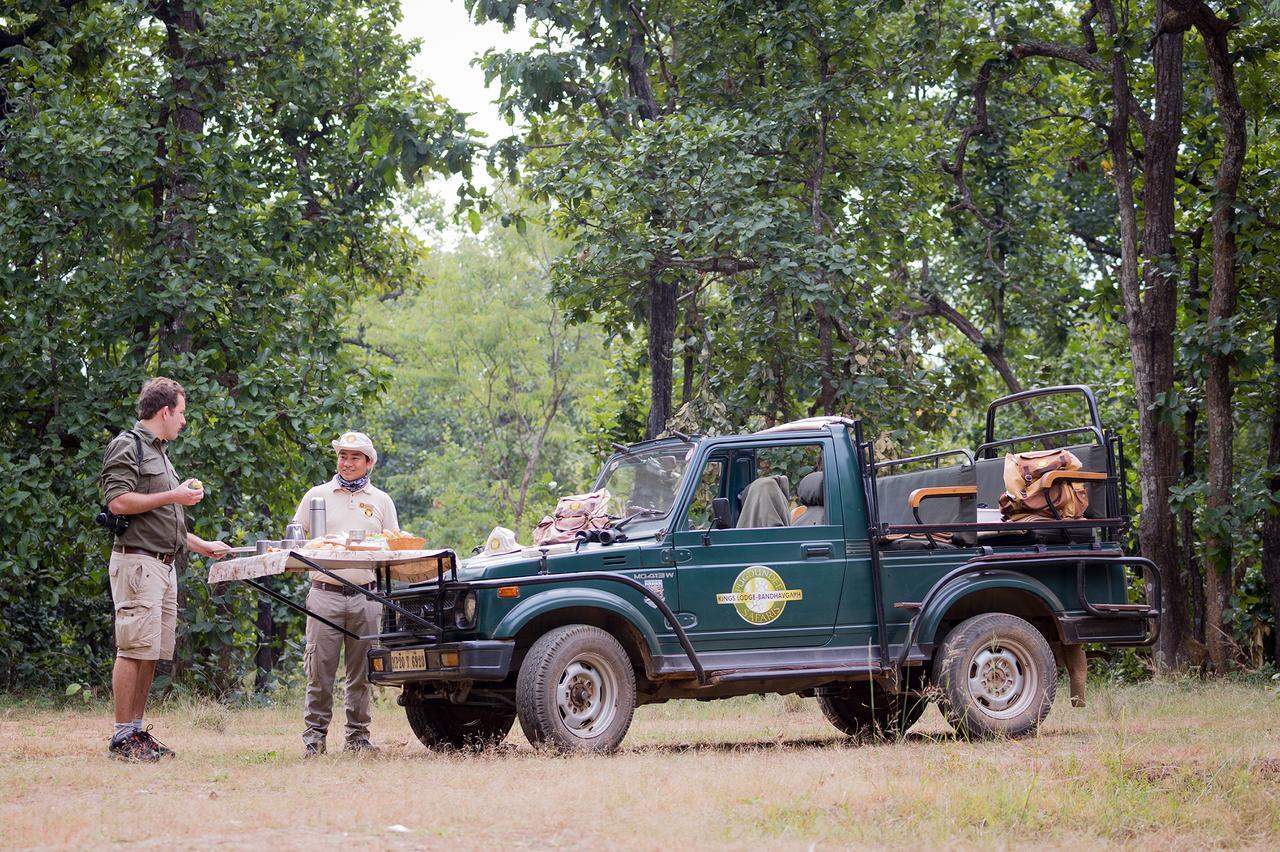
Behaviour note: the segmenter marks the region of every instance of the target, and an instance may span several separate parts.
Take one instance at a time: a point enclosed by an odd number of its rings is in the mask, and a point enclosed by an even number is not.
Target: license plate
[[[391,667],[393,671],[426,670],[426,654],[424,650],[418,650],[400,650],[391,652]]]

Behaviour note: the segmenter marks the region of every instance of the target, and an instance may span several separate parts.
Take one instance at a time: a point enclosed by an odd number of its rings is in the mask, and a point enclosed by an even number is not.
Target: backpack
[[[1007,490],[998,500],[1004,521],[1072,520],[1082,518],[1088,506],[1088,492],[1085,484],[1080,482],[1057,482],[1046,489],[1041,481],[1047,474],[1059,470],[1073,471],[1081,469],[1082,464],[1075,455],[1064,449],[1056,449],[1015,454],[1006,454],[1003,477]]]
[[[560,497],[552,515],[544,517],[534,529],[533,538],[535,545],[553,544],[574,541],[578,532],[606,528],[613,522],[606,511],[611,496],[607,488],[584,494]]]

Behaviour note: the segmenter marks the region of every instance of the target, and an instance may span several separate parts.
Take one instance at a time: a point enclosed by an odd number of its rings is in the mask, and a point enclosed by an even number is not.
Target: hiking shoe
[[[375,754],[379,752],[379,748],[375,746],[366,738],[360,738],[345,742],[344,751],[368,754]]]
[[[303,755],[304,759],[313,758],[317,757],[326,753],[326,747],[324,741],[306,743]]]
[[[108,749],[110,758],[133,763],[148,762],[158,762],[160,758],[159,753],[146,742],[138,732],[130,732],[124,736],[112,740]]]
[[[137,736],[141,738],[145,744],[155,751],[159,758],[172,758],[176,756],[176,752],[154,738],[150,732],[151,728],[149,726],[147,729],[138,733]]]

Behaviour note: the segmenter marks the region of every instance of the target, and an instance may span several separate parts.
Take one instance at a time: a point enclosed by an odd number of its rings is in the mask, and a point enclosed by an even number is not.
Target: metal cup
[[[284,542],[289,542],[291,546],[305,541],[303,527],[301,524],[291,523],[286,526],[283,538]]]

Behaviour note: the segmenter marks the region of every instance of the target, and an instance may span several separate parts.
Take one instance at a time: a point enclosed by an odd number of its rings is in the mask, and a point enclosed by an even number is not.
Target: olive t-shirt
[[[167,442],[160,440],[138,421],[133,428],[117,435],[107,446],[100,476],[100,489],[104,502],[108,503],[124,493],[155,494],[171,490],[181,483],[167,456]],[[125,532],[115,540],[118,545],[137,547],[158,553],[174,553],[185,548],[187,528],[184,506],[174,503],[161,506],[149,511],[129,516],[130,522]],[[139,446],[142,454],[138,459]]]
[[[336,475],[332,480],[310,489],[302,499],[291,522],[301,525],[309,538],[314,535],[310,527],[310,503],[313,498],[324,498],[326,511],[326,532],[331,533],[344,533],[358,528],[372,534],[380,534],[384,529],[399,530],[396,508],[389,495],[370,484],[355,492],[348,491],[340,486]],[[365,584],[375,581],[375,573],[371,568],[336,569],[334,573],[352,583]],[[313,571],[311,575],[313,579],[332,583],[332,579]]]

